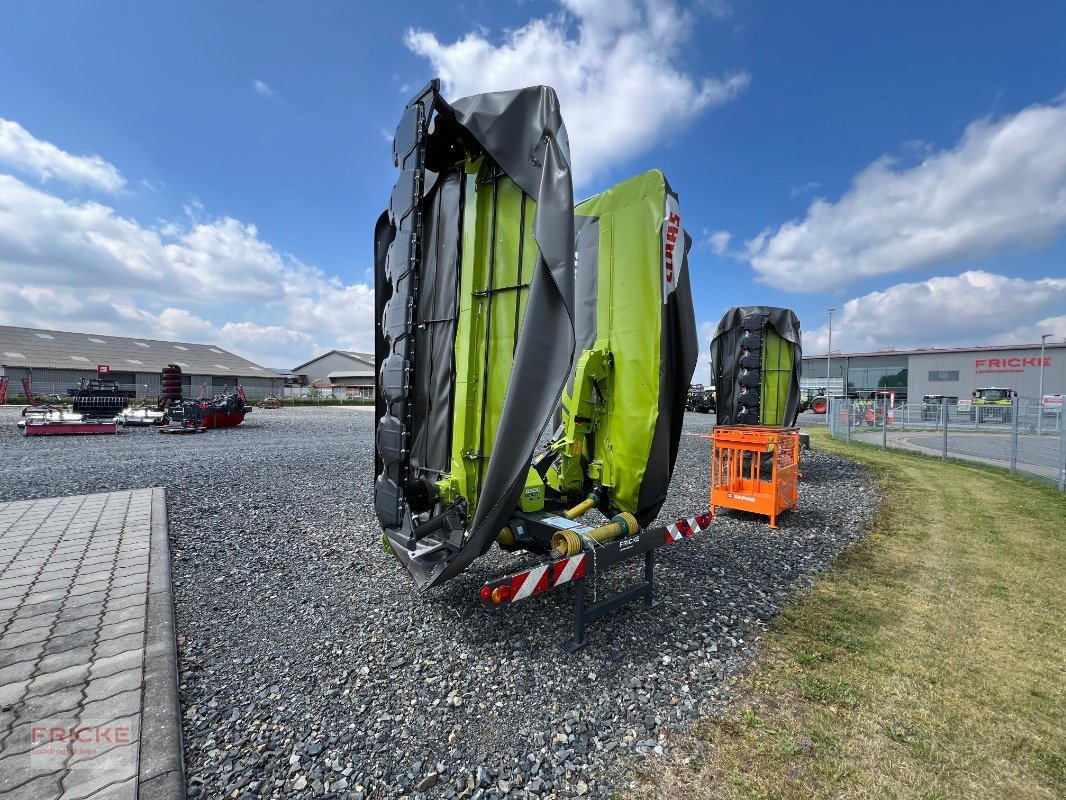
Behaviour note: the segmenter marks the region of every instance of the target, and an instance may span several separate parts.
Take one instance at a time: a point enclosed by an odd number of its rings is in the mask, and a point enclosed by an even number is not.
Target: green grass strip
[[[761,646],[758,659],[741,680],[731,712],[698,725],[686,757],[638,774],[637,797],[737,798],[1066,798],[1066,496],[1041,484],[994,469],[831,440],[824,431],[811,437],[816,448],[850,457],[873,472],[884,496],[867,538],[843,555],[814,587],[780,614]]]

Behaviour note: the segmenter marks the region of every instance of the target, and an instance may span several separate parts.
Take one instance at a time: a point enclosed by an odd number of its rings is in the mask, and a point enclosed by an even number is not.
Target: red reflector
[[[679,532],[682,536],[686,536],[691,535],[692,531],[690,526],[687,520],[678,520],[675,524]]]
[[[505,602],[510,599],[511,593],[511,589],[509,584],[503,584],[492,590],[491,599],[494,604],[499,604]]]
[[[479,593],[479,597],[481,601],[486,602],[490,600],[491,594],[491,588],[487,585],[482,587]]]
[[[703,529],[707,528],[711,524],[712,518],[709,514],[701,514],[696,517],[696,521],[700,528]]]

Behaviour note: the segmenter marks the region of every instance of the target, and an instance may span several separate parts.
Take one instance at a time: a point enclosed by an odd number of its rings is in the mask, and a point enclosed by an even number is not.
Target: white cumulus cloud
[[[38,139],[17,122],[0,118],[0,162],[21,173],[31,175],[42,181],[54,179],[71,184],[115,193],[127,183],[118,169],[98,155],[84,156],[72,155],[49,142]]]
[[[833,318],[832,346],[834,351],[866,352],[886,347],[905,348],[1003,344],[1039,341],[1039,333],[1051,332],[1059,339],[1066,336],[1066,316],[1061,315],[1066,308],[1066,278],[1051,277],[1032,280],[1013,278],[980,270],[970,270],[955,276],[934,277],[924,281],[899,284],[849,300],[839,307]],[[825,352],[828,344],[828,322],[803,331],[804,352],[813,355]]]
[[[704,228],[704,237],[700,244],[703,247],[709,248],[712,252],[719,256],[726,256],[729,252],[729,248],[732,238],[730,231],[721,230],[713,231]]]
[[[413,52],[428,59],[450,98],[541,84],[552,86],[558,93],[569,136],[576,184],[585,184],[604,172],[678,133],[704,111],[732,99],[749,84],[749,76],[742,72],[716,77],[700,77],[679,68],[680,51],[692,35],[694,13],[669,0],[561,0],[562,13],[535,20],[494,40],[486,32],[472,32],[453,42],[445,43],[430,31],[408,29],[404,41]],[[722,16],[726,3],[712,3],[711,16]]]
[[[1066,228],[1066,103],[1061,99],[1048,105],[1035,105],[999,120],[983,119],[972,122],[954,147],[924,156],[918,165],[899,170],[888,156],[875,161],[856,176],[849,191],[835,203],[818,198],[810,206],[805,217],[765,231],[747,243],[749,259],[763,282],[788,291],[817,291],[829,289],[863,277],[933,267],[994,253],[1012,245],[1037,246],[1053,240]]]
[[[292,366],[328,348],[373,349],[374,290],[365,283],[348,284],[275,249],[261,238],[255,226],[228,217],[206,218],[202,207],[188,208],[189,217],[149,228],[101,203],[66,201],[9,175],[0,174],[0,323],[216,343],[269,366]]]

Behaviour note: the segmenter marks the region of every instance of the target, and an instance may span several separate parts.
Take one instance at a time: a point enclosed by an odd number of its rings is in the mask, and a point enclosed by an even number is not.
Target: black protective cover
[[[376,353],[379,372],[376,511],[393,549],[422,590],[451,578],[489,549],[518,500],[532,454],[570,371],[574,353],[574,207],[567,139],[554,89],[541,86],[464,98],[450,104],[440,96],[436,80],[408,104],[394,143],[394,156],[401,173],[388,208],[375,229],[376,294],[379,320]],[[481,498],[468,529],[447,520],[462,519],[463,510],[432,506],[432,517],[415,528],[411,506],[419,502],[413,483],[446,467],[450,443],[454,373],[453,354],[459,261],[458,221],[463,197],[455,166],[465,158],[484,153],[537,204],[532,228],[540,256],[531,279],[525,314],[497,436],[481,486]]]
[[[739,356],[739,344],[747,329],[767,324],[792,345],[793,364],[785,406],[784,426],[793,426],[799,413],[800,397],[800,375],[802,356],[800,322],[795,312],[788,308],[753,306],[749,307],[734,307],[725,312],[712,338],[710,354],[715,380],[716,402],[716,425],[747,424],[739,391],[744,367]]]

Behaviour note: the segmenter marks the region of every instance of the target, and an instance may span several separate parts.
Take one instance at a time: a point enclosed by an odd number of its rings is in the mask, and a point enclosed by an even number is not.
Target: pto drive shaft
[[[610,523],[587,532],[583,535],[601,543],[606,543],[620,536],[632,536],[639,532],[640,528],[634,516],[627,512],[623,512],[613,517]],[[583,548],[583,537],[571,530],[561,530],[553,535],[551,543],[553,548],[550,554],[551,559],[556,559],[575,555],[581,552]]]

